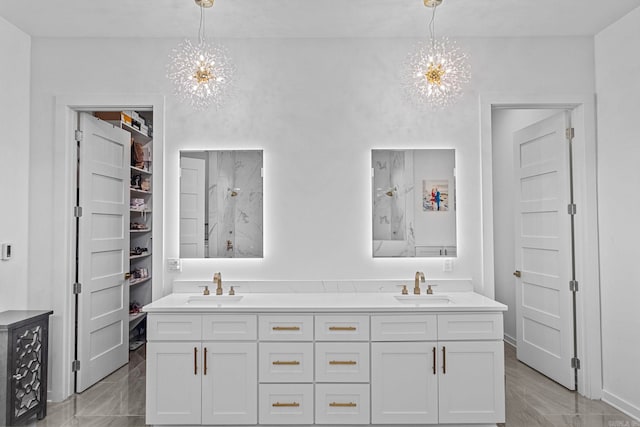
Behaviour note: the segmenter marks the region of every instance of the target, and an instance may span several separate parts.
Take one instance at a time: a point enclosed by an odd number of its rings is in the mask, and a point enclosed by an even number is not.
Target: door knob
[[[517,270],[512,274],[516,277],[520,278],[521,276],[521,271]]]

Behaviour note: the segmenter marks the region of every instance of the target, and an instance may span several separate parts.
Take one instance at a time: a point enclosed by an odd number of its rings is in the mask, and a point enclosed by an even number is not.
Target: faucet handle
[[[230,288],[228,294],[228,295],[232,296],[235,295],[235,291],[233,286],[230,286]]]
[[[203,295],[210,295],[210,292],[207,285],[205,285],[204,288]]]
[[[403,285],[402,292],[401,290],[402,295],[408,295],[408,290],[406,285]]]
[[[432,287],[435,287],[439,285],[433,284],[428,284],[427,287],[426,293],[429,294],[433,294],[433,290]]]

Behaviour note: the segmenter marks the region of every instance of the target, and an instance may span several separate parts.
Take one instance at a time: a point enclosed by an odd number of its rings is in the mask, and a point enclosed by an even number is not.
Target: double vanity
[[[236,286],[236,295],[204,295],[200,292],[177,292],[160,299],[145,307],[148,317],[146,423],[153,425],[446,425],[494,425],[505,420],[504,370],[502,313],[507,307],[470,290],[416,295],[393,291],[348,292],[258,293],[248,287]]]

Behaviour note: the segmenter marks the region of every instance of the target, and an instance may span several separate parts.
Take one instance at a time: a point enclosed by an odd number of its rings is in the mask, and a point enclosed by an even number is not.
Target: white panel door
[[[257,424],[257,397],[257,343],[219,342],[203,342],[202,399],[202,424],[214,425]]]
[[[201,342],[149,342],[147,346],[146,365],[146,424],[171,424],[178,425],[201,424],[201,382],[203,377],[201,373],[203,369],[201,349]]]
[[[180,162],[181,171],[180,186],[180,258],[200,258],[205,257],[205,232],[204,228],[205,220],[205,160],[201,159],[185,157],[181,157]]]
[[[371,344],[371,420],[373,424],[434,424],[438,422],[438,386],[435,355],[436,343],[424,342],[376,342]]]
[[[128,221],[129,201],[130,153],[130,133],[85,113],[80,113],[80,129],[83,133],[79,151],[79,205],[84,209],[78,227],[78,278],[83,287],[78,299],[77,352],[81,367],[77,374],[76,392],[81,392],[128,362],[128,327],[129,295],[128,282],[124,276],[128,272],[129,242]]]
[[[570,201],[569,144],[565,132],[567,125],[564,111],[514,133],[514,168],[516,196],[515,219],[515,255],[516,269],[522,276],[516,279],[517,358],[571,390],[575,389],[574,370],[570,367],[573,354],[573,307],[569,283],[572,277],[571,217],[566,210]]]
[[[483,341],[471,342],[461,341],[457,342],[440,342],[438,367],[439,375],[439,423],[489,423],[493,424],[505,421],[505,389],[504,366],[504,353],[502,341]]]

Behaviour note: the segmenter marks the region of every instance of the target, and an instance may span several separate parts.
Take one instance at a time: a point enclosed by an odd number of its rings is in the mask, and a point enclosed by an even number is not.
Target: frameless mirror
[[[457,256],[456,235],[455,153],[454,149],[409,149],[405,150],[372,150],[372,177],[373,257],[453,257]]]
[[[263,258],[263,180],[262,176],[263,158],[262,150],[209,150],[205,151],[180,151],[180,258]]]

